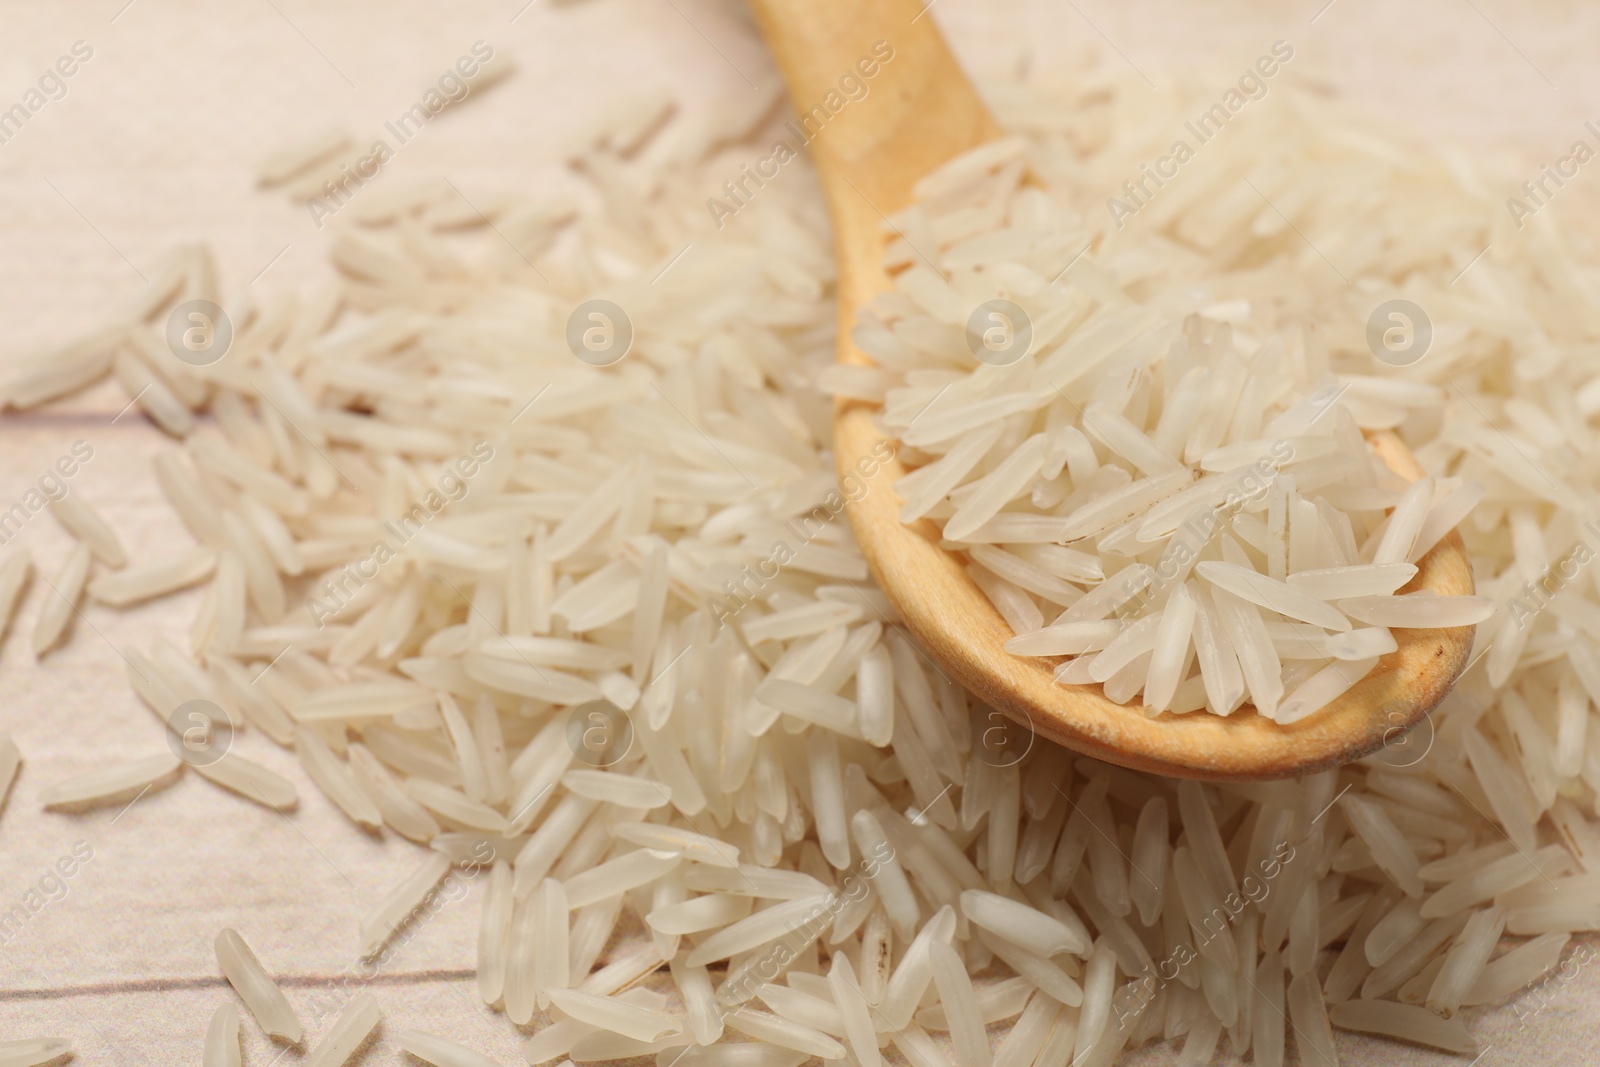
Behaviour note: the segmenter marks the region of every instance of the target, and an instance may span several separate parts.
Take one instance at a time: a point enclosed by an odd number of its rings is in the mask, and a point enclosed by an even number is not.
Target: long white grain
[[[929,949],[934,982],[946,1012],[952,1045],[959,1062],[977,1067],[990,1067],[991,1054],[984,1022],[978,1012],[975,994],[965,964],[950,946],[934,942]]]
[[[312,1048],[304,1060],[306,1067],[341,1067],[366,1041],[382,1020],[382,1012],[376,999],[369,993],[359,993],[345,1006],[329,1029]]]
[[[688,961],[691,966],[711,963],[759,947],[783,936],[802,921],[826,910],[834,894],[826,893],[817,896],[805,897],[763,909],[745,919],[733,923],[705,939],[689,954]]]
[[[901,1027],[910,1021],[932,978],[928,947],[935,940],[948,944],[956,929],[957,917],[954,908],[943,906],[925,922],[910,943],[891,974],[881,1009],[891,1027]]]
[[[217,1007],[208,1024],[203,1047],[202,1060],[204,1067],[240,1067],[241,1061],[240,1036],[240,1020],[237,1008],[231,1003],[225,1003]]]
[[[127,762],[106,764],[46,787],[39,794],[39,802],[47,807],[94,802],[148,787],[180,769],[180,761],[169,752]]]
[[[567,1055],[579,1039],[597,1032],[597,1028],[573,1019],[559,1019],[535,1032],[524,1046],[524,1055],[530,1064],[536,1065],[552,1062]]]
[[[1284,697],[1273,716],[1279,724],[1288,725],[1299,721],[1321,709],[1352,688],[1368,675],[1378,663],[1379,656],[1370,656],[1352,660],[1336,660],[1312,675]]]
[[[1444,628],[1474,625],[1488,619],[1494,612],[1494,600],[1481,596],[1449,596],[1415,593],[1402,595],[1361,597],[1336,600],[1337,608],[1352,619],[1374,626],[1409,628]]]
[[[504,991],[506,971],[506,951],[513,903],[511,868],[505,860],[497,860],[492,867],[481,912],[477,960],[477,978],[480,996],[485,1004],[492,1006],[500,1001]]]
[[[400,1030],[393,1035],[395,1042],[406,1052],[437,1067],[501,1067],[498,1062],[459,1043],[446,1038],[415,1030]]]
[[[844,1045],[818,1030],[773,1014],[743,1007],[725,1017],[729,1027],[755,1039],[828,1060],[841,1060],[847,1053]]]
[[[1427,1007],[1445,1018],[1453,1016],[1479,979],[1504,930],[1506,918],[1504,909],[1497,906],[1474,913],[1444,958],[1444,963],[1427,994]]]
[[[1157,796],[1148,799],[1140,810],[1133,834],[1130,862],[1129,897],[1138,910],[1142,922],[1147,926],[1153,925],[1160,912],[1166,875],[1168,852],[1168,807],[1165,797]]]
[[[50,590],[36,620],[32,638],[32,647],[36,656],[42,656],[58,644],[66,634],[89,577],[91,561],[90,548],[85,542],[79,542],[71,551],[61,569],[53,580],[46,580]]]
[[[828,974],[828,986],[838,1013],[843,1034],[856,1061],[864,1067],[880,1067],[882,1059],[879,1053],[875,1023],[848,956],[841,953],[834,956]]]
[[[395,932],[405,924],[448,872],[451,866],[450,860],[439,852],[429,853],[418,868],[395,885],[360,921],[358,950],[361,957],[368,958],[375,954]]]
[[[1292,979],[1289,984],[1286,999],[1301,1062],[1306,1064],[1319,1063],[1336,1064],[1338,1060],[1322,992],[1315,974],[1304,974]]]
[[[554,866],[561,854],[574,839],[598,806],[597,802],[575,795],[568,795],[553,809],[535,833],[529,836],[513,861],[516,896],[521,899],[531,892]],[[506,832],[515,833],[517,829],[514,822]]]
[[[1541,878],[1549,878],[1565,856],[1560,845],[1549,845],[1530,855],[1516,852],[1493,859],[1481,858],[1459,877],[1448,882],[1422,902],[1419,912],[1421,918],[1430,919],[1452,914],[1470,908]],[[1436,872],[1441,868],[1430,865],[1421,871],[1425,876],[1431,867]]]
[[[1234,564],[1218,561],[1205,561],[1196,565],[1196,572],[1202,578],[1238,597],[1256,605],[1311,624],[1338,631],[1350,629],[1350,623],[1339,610],[1285,583]]]
[[[1144,689],[1144,701],[1148,708],[1160,711],[1170,707],[1188,661],[1197,608],[1195,599],[1187,584],[1179,586],[1174,590],[1160,616]]]
[[[70,492],[50,504],[51,513],[69,533],[90,548],[96,560],[112,568],[120,568],[126,564],[126,554],[113,528],[79,493]]]
[[[0,731],[0,812],[3,812],[11,788],[15,781],[22,762],[20,751],[9,734]]]
[[[1018,976],[1000,981],[974,985],[974,998],[980,1017],[988,1024],[1017,1018],[1035,998],[1035,990],[1027,979]],[[918,1025],[930,1030],[949,1030],[947,1014],[942,1004],[918,1012],[916,1018]]]
[[[215,940],[215,951],[220,968],[263,1030],[270,1035],[298,1045],[302,1040],[304,1031],[287,999],[262,966],[250,947],[236,931],[224,928]]]
[[[1496,958],[1487,965],[1462,1002],[1468,1005],[1478,1005],[1498,1002],[1531,984],[1557,966],[1572,935],[1564,931],[1537,936]]]
[[[639,849],[600,864],[568,879],[564,887],[569,907],[575,910],[600,900],[627,892],[640,886],[654,883],[681,864],[681,856],[672,853],[663,854],[647,849]]]
[[[654,909],[644,916],[646,923],[654,930],[674,936],[696,933],[724,926],[749,916],[753,903],[753,897],[722,893],[708,893],[689,900]],[[569,893],[578,881],[575,877],[569,884]]]
[[[1408,557],[1411,562],[1416,562],[1462,522],[1475,509],[1485,496],[1486,488],[1482,483],[1468,481],[1460,484],[1432,507],[1417,534]]]
[[[567,988],[570,984],[570,948],[569,901],[562,882],[547,877],[540,885],[533,900],[538,930],[536,937],[539,949],[535,964],[535,981],[540,1009],[548,1009],[555,991]]]
[[[560,1011],[576,1020],[641,1042],[652,1042],[669,1035],[681,1032],[681,1024],[667,1013],[638,1006],[616,998],[600,996],[575,990],[551,990],[549,999]]]
[[[1329,601],[1364,596],[1381,596],[1393,593],[1409,582],[1418,572],[1413,564],[1402,562],[1390,562],[1307,570],[1287,576],[1287,583],[1290,587],[1320,600]]]
[[[304,726],[295,729],[295,749],[303,768],[322,791],[345,815],[364,829],[375,832],[381,825],[382,816],[376,805],[358,787],[349,769],[329,748],[323,739]]]
[[[1028,949],[986,932],[979,933],[979,938],[988,949],[1014,971],[1026,978],[1044,994],[1069,1007],[1076,1007],[1083,1003],[1085,992],[1083,986],[1060,965]]]
[[[740,855],[739,848],[729,843],[697,832],[656,824],[637,822],[624,822],[612,827],[612,833],[618,838],[646,848],[676,853],[699,863],[730,868],[738,867]]]
[[[1400,563],[1410,558],[1414,544],[1428,516],[1434,493],[1434,480],[1430,477],[1424,477],[1409,485],[1391,513],[1382,538],[1375,551],[1372,562],[1378,566]]]
[[[0,1063],[8,1067],[41,1067],[72,1052],[70,1041],[63,1038],[33,1038],[17,1040],[0,1041]]]
[[[444,784],[420,778],[410,778],[404,784],[404,788],[416,801],[433,813],[466,827],[491,833],[502,833],[510,828],[504,815],[486,804],[471,799],[458,790]]]
[[[808,732],[806,745],[807,761],[809,766],[813,816],[819,845],[830,864],[837,869],[849,868],[851,860],[850,836],[845,813],[845,797],[837,736],[828,730],[813,729]]]
[[[205,580],[214,570],[218,554],[203,545],[169,558],[140,566],[127,568],[97,577],[88,586],[90,596],[102,603],[118,607],[123,607],[146,600],[166,595]]]
[[[561,780],[563,786],[578,795],[623,807],[652,809],[662,807],[671,802],[671,791],[667,786],[651,779],[597,770],[575,769],[565,773]]]
[[[1390,1001],[1357,999],[1333,1005],[1329,1013],[1333,1025],[1346,1030],[1377,1034],[1436,1047],[1458,1055],[1473,1056],[1479,1049],[1460,1021],[1443,1019],[1427,1009],[1400,1004]]]
[[[863,739],[876,746],[883,747],[889,744],[893,735],[893,710],[895,698],[895,681],[891,654],[886,646],[878,644],[861,658],[856,675],[856,690],[860,732]]]
[[[32,556],[25,548],[16,550],[0,562],[0,642],[6,636],[14,619],[33,572]]]
[[[364,744],[354,743],[348,746],[349,770],[360,791],[375,807],[383,821],[402,835],[420,843],[432,841],[442,831],[437,821],[405,791],[386,766]]]
[[[200,775],[250,800],[277,811],[290,811],[298,804],[298,794],[292,782],[273,771],[230,750],[213,762],[196,762],[191,764]]]
[[[1283,695],[1284,687],[1279,659],[1256,606],[1220,588],[1210,590],[1220,627],[1237,659],[1239,670],[1252,701],[1262,715],[1272,718]]]
[[[533,894],[514,901],[506,943],[506,962],[503,989],[503,998],[507,1017],[518,1025],[523,1025],[532,1019],[537,1008],[538,991],[536,974],[538,946],[537,940],[540,914]]]
[[[946,523],[942,534],[947,540],[962,541],[994,517],[1004,506],[1027,486],[1038,472],[1043,461],[1044,439],[1042,435],[1034,435],[1015,450],[992,472],[976,483],[977,489]]]
[[[961,912],[974,923],[1039,955],[1053,956],[1063,952],[1085,957],[1090,946],[1078,931],[1023,903],[987,891],[967,890],[960,895]]]
[[[1115,955],[1108,941],[1103,937],[1096,942],[1085,970],[1083,1000],[1078,1022],[1072,1059],[1076,1062],[1096,1048],[1107,1034],[1112,1012],[1112,1000],[1116,968]]]
[[[921,910],[897,853],[888,837],[881,820],[872,811],[862,810],[852,815],[850,821],[851,835],[864,862],[871,864],[876,871],[874,885],[897,935],[903,939],[910,939],[920,923]]]

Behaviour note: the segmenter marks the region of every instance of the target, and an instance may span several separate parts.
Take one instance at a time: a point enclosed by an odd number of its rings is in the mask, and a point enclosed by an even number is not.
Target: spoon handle
[[[915,182],[952,157],[998,135],[999,130],[947,46],[932,17],[918,0],[752,0],[754,11],[787,84],[795,113],[789,138],[804,142],[817,166],[835,230],[840,274],[841,326],[848,328],[856,306],[888,285],[882,266],[886,217],[908,205]]]
[[[850,339],[859,308],[891,284],[883,263],[889,216],[909,205],[917,181],[950,159],[999,135],[1000,129],[957,64],[932,18],[917,0],[751,0],[755,13],[788,87],[796,118],[789,137],[807,142],[825,195],[836,241],[840,363],[871,363]],[[835,404],[834,447],[841,485],[867,483],[870,489],[848,504],[849,519],[875,578],[913,634],[962,680],[992,702],[999,694],[982,693],[982,680],[1006,669],[1008,658],[1000,646],[1010,634],[1002,619],[972,583],[959,560],[939,547],[937,530],[926,520],[911,528],[899,522],[899,502],[890,487],[906,472],[873,420],[879,405],[841,398]]]

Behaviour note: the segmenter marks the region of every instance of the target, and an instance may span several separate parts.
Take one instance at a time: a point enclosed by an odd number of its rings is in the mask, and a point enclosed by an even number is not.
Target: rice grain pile
[[[1464,1008],[1503,1002],[1559,964],[1574,935],[1600,924],[1596,837],[1600,616],[1592,570],[1564,567],[1586,543],[1600,463],[1600,316],[1591,235],[1536,223],[1512,236],[1470,167],[1381,141],[1288,88],[1117,229],[1103,222],[1103,197],[1179,123],[1188,103],[1096,79],[1066,88],[997,84],[989,99],[1015,134],[925,179],[889,253],[899,281],[856,332],[878,369],[832,369],[832,270],[822,206],[801,160],[712,235],[700,200],[764,145],[755,112],[704,128],[623,117],[576,161],[584,194],[497,207],[492,224],[430,194],[387,199],[386,225],[335,227],[336,287],[227,304],[235,338],[223,359],[194,367],[168,356],[158,331],[173,302],[223,299],[208,255],[188,248],[125,318],[8,379],[10,406],[39,405],[113,374],[175,443],[154,472],[195,545],[130,566],[114,533],[82,499],[56,513],[79,544],[39,617],[37,652],[65,638],[82,593],[116,607],[205,583],[188,642],[128,651],[131,685],[169,731],[195,714],[292,746],[311,781],[361,830],[415,840],[421,862],[351,933],[351,948],[372,955],[419,915],[453,864],[486,865],[478,992],[526,1034],[530,1064],[653,1056],[660,1067],[789,1067],[815,1059],[874,1067],[891,1047],[916,1067],[1112,1064],[1122,1050],[1181,1039],[1180,1064],[1208,1064],[1222,1046],[1260,1065],[1336,1061],[1334,1027],[1475,1054]],[[1431,740],[1298,781],[1212,786],[1133,773],[1044,744],[991,749],[991,711],[940,673],[906,636],[851,539],[829,451],[830,394],[875,397],[914,472],[896,487],[908,519],[931,517],[1015,630],[1017,655],[1071,656],[1059,676],[1170,712],[1255,707],[1286,722],[1313,713],[1394,647],[1391,628],[1478,623],[1479,660],[1431,720]],[[1431,356],[1401,369],[1377,364],[1362,332],[1372,304],[1397,293],[1429,308],[1439,326]],[[298,1042],[302,1023],[246,944],[222,930],[217,960],[259,1027]],[[1404,594],[1418,557],[1461,520],[1483,598],[1448,601]],[[183,764],[164,754],[94,765],[41,798],[76,805],[170,778]],[[1009,362],[980,360],[964,336],[972,310],[997,298],[1027,310],[1032,342]],[[381,1029],[381,1006],[362,994],[310,1039],[309,1063],[340,1064]],[[572,309],[598,297],[625,311],[632,347],[589,361],[567,342]],[[295,806],[294,785],[230,752],[197,771],[276,810]],[[1396,428],[1430,473],[1408,488],[1373,460],[1361,433]],[[478,1053],[409,1030],[401,1047],[444,1067],[484,1067]],[[205,1063],[238,1063],[239,1013],[224,1005],[206,1033]],[[58,1046],[37,1041],[0,1058],[26,1064]],[[28,566],[0,563],[7,606]],[[1536,611],[1515,608],[1533,582],[1548,593]],[[1450,283],[1492,236],[1496,250]]]
[[[1366,676],[1397,644],[1390,629],[1461,627],[1487,620],[1495,605],[1487,598],[1405,592],[1421,560],[1485,495],[1481,482],[1455,474],[1408,483],[1374,456],[1361,431],[1392,428],[1416,409],[1439,405],[1441,389],[1338,368],[1321,324],[1346,310],[1320,306],[1315,286],[1287,280],[1267,291],[1223,260],[1196,261],[1192,251],[1093,233],[1093,184],[1024,185],[1047,177],[1037,147],[1014,137],[977,150],[919,183],[919,203],[893,219],[895,291],[874,300],[853,335],[877,368],[838,367],[824,375],[839,394],[884,400],[883,423],[918,469],[897,484],[903,522],[934,519],[948,548],[966,553],[969,574],[1017,634],[1005,647],[1019,656],[1071,657],[1054,669],[1060,683],[1097,684],[1118,704],[1140,695],[1147,711],[1232,713],[1248,700],[1261,715],[1287,725],[1313,714]],[[1273,254],[1262,240],[1236,251],[1247,262]],[[1137,255],[1139,273],[1120,269]]]

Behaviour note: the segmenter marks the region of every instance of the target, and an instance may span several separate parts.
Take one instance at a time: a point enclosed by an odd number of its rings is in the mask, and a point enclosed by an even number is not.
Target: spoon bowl
[[[921,645],[950,677],[1033,733],[1095,758],[1141,771],[1208,780],[1275,779],[1312,773],[1394,746],[1405,764],[1420,758],[1425,740],[1406,736],[1447,694],[1467,662],[1475,628],[1395,630],[1398,646],[1369,675],[1322,710],[1292,725],[1279,725],[1245,706],[1226,718],[1205,712],[1150,717],[1139,704],[1117,705],[1098,687],[1056,683],[1051,660],[1017,657],[1002,648],[1013,632],[953,555],[940,547],[938,529],[928,519],[908,526],[898,519],[901,502],[890,486],[907,472],[897,459],[883,461],[885,436],[874,424],[878,405],[841,398],[835,408],[835,454],[840,475],[856,475],[863,459],[876,467],[872,490],[847,505],[853,529],[875,578]],[[861,77],[860,59],[891,53],[868,82],[868,94],[834,113],[809,144],[834,227],[838,270],[839,361],[871,365],[850,338],[858,309],[892,284],[883,263],[890,216],[910,204],[914,183],[943,163],[1002,134],[923,7],[914,0],[753,0],[753,6],[799,114],[825,102],[846,75]],[[1418,562],[1419,572],[1404,592],[1471,595],[1474,582],[1460,537],[1454,531]],[[1399,437],[1381,431],[1368,437],[1378,458],[1409,482],[1423,473]]]

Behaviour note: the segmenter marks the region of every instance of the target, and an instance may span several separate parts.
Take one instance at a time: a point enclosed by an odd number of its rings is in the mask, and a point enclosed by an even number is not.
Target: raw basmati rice
[[[97,577],[88,587],[90,596],[101,602],[112,606],[123,607],[189,587],[209,577],[215,569],[217,554],[209,548],[198,547],[171,558],[137,567],[132,567]]]
[[[1352,829],[1368,847],[1374,861],[1408,897],[1420,897],[1424,887],[1419,873],[1419,864],[1409,843],[1389,818],[1381,805],[1358,796],[1347,794],[1343,799],[1346,814]]]
[[[505,951],[507,958],[503,988],[504,1005],[508,1019],[521,1026],[531,1020],[537,1006],[536,953],[539,914],[534,897],[530,897],[514,900]]]
[[[104,765],[48,786],[38,794],[40,803],[47,807],[92,803],[125,796],[145,789],[180,770],[181,764],[177,757],[168,752],[122,763]]]
[[[377,1001],[371,994],[359,993],[343,1008],[326,1033],[312,1046],[304,1061],[309,1067],[342,1067],[366,1042],[381,1022],[382,1012]]]
[[[204,1067],[240,1067],[241,1061],[240,1034],[240,1021],[237,1008],[232,1003],[224,1003],[217,1008],[210,1021],[206,1032],[202,1060]]]
[[[645,916],[646,923],[659,932],[675,936],[699,932],[724,926],[748,916],[754,903],[750,897],[730,894],[709,893],[690,900],[654,909]]]
[[[350,771],[360,790],[375,806],[383,822],[402,835],[420,843],[432,842],[441,832],[438,822],[402,788],[385,765],[363,745],[354,742],[347,749]]]
[[[20,752],[9,734],[0,732],[0,812],[3,812],[12,786],[16,780],[22,761]]]
[[[1400,596],[1351,598],[1338,600],[1339,609],[1351,618],[1372,626],[1435,628],[1469,626],[1485,621],[1493,614],[1495,605],[1489,598],[1478,596],[1437,596],[1422,594],[1409,594]]]
[[[662,784],[643,778],[591,770],[569,770],[561,779],[562,785],[571,792],[625,808],[640,808],[653,809],[662,807],[671,802],[671,790]]]
[[[1446,1020],[1425,1009],[1395,1003],[1391,1001],[1353,1000],[1334,1005],[1329,1014],[1334,1025],[1343,1029],[1378,1034],[1432,1046],[1460,1055],[1471,1056],[1478,1052],[1478,1047],[1459,1020]]]
[[[51,590],[36,620],[32,638],[32,646],[36,657],[41,657],[57,645],[66,635],[77,609],[77,604],[88,581],[91,563],[90,546],[81,541],[72,549],[55,580],[45,579]]]
[[[1424,927],[1367,976],[1361,986],[1362,996],[1369,999],[1378,998],[1397,989],[1399,985],[1423,966],[1440,947],[1457,935],[1465,924],[1466,916],[1459,914],[1434,920]]]
[[[960,895],[961,914],[977,925],[1040,955],[1053,956],[1064,953],[1085,957],[1090,949],[1080,932],[1031,907],[990,892],[967,890]]]
[[[459,825],[489,833],[502,833],[509,828],[504,815],[488,805],[470,799],[459,791],[446,785],[421,778],[411,778],[405,784],[405,788],[416,801],[433,813]]]
[[[171,367],[149,322],[169,301],[217,291],[206,256],[183,249],[115,341],[97,334],[7,381],[8,404],[32,404],[115,373],[157,424],[186,443],[156,459],[155,478],[197,545],[124,571],[121,541],[75,493],[53,509],[79,543],[39,611],[37,651],[64,640],[80,594],[123,605],[206,581],[188,655],[167,642],[128,653],[132,686],[162,719],[193,698],[295,750],[309,779],[366,833],[388,828],[433,850],[359,925],[362,951],[378,950],[451,869],[495,850],[478,931],[479,994],[531,1034],[529,1061],[641,1054],[692,1066],[794,1064],[808,1056],[878,1062],[883,1034],[914,1064],[943,1062],[928,1029],[946,1031],[963,1064],[989,1058],[988,1024],[1008,1024],[994,1063],[1108,1064],[1123,1048],[1184,1036],[1179,1063],[1208,1062],[1227,1033],[1231,1055],[1281,1065],[1288,1013],[1303,1061],[1332,1055],[1327,1023],[1466,1050],[1465,1028],[1434,1013],[1502,1000],[1554,967],[1571,933],[1594,925],[1593,704],[1600,701],[1599,614],[1587,579],[1530,606],[1524,587],[1582,540],[1596,473],[1585,446],[1600,401],[1585,304],[1557,296],[1551,277],[1586,275],[1555,232],[1531,254],[1498,237],[1450,302],[1439,296],[1490,238],[1475,213],[1485,199],[1423,155],[1287,109],[1214,149],[1219,173],[1250,178],[1360,273],[1355,287],[1325,285],[1279,216],[1250,197],[1165,196],[1124,231],[1083,228],[1138,147],[1110,133],[1184,114],[1185,103],[1101,81],[1092,90],[999,86],[993,106],[1025,134],[979,148],[923,180],[888,252],[898,279],[854,324],[874,368],[830,364],[833,274],[817,199],[803,181],[777,185],[651,285],[691,236],[676,221],[725,162],[651,102],[624,116],[577,159],[601,206],[500,203],[471,219],[423,184],[372,201],[334,241],[342,283],[296,303],[254,298],[229,358],[209,368]],[[825,392],[882,402],[882,427],[908,472],[857,491],[898,493],[901,518],[931,523],[1012,629],[1011,654],[1057,658],[1062,681],[1100,684],[1132,714],[1259,714],[1300,730],[1422,628],[1482,625],[1481,659],[1429,721],[1431,741],[1295,782],[1201,787],[1070,757],[1041,738],[995,759],[1002,715],[952,682],[908,637],[852,539],[829,455]],[[1374,365],[1358,339],[1307,328],[1399,288],[1449,315],[1456,342],[1400,376]],[[570,359],[557,327],[572,303],[602,293],[628,309],[638,351],[613,370]],[[991,296],[1026,308],[1034,344],[1007,367],[973,359],[961,326]],[[299,1041],[294,1014],[235,933],[224,932],[218,961],[265,1030]],[[44,790],[45,804],[126,795],[179,767],[159,756]],[[1482,593],[1445,598],[1412,589],[1459,523]],[[293,785],[233,752],[198,773],[270,807],[293,807]],[[377,1005],[357,998],[310,1059],[340,1062],[377,1026]],[[520,242],[467,266],[438,233],[487,218]],[[1378,461],[1366,438],[1397,429],[1426,473],[1409,485]],[[486,1062],[453,1043],[406,1031],[399,1044],[446,1067]],[[20,553],[0,564],[0,620],[15,613],[29,567]],[[1370,206],[1371,246],[1347,243],[1339,186]],[[387,522],[409,530],[402,556],[357,583]],[[1157,987],[1155,949],[1188,943],[1196,958]],[[661,157],[618,152],[651,137],[683,138]],[[310,148],[269,168],[289,181],[318,157]],[[744,151],[759,115],[717,133]],[[1534,940],[1492,959],[1502,928]]]
[[[113,528],[78,493],[68,493],[50,503],[51,513],[72,536],[89,547],[95,559],[108,567],[119,568],[126,564],[126,554]]]
[[[415,1030],[400,1030],[393,1035],[395,1042],[406,1052],[436,1067],[501,1067],[497,1062],[452,1040]]]
[[[250,947],[236,931],[224,928],[217,936],[214,946],[219,966],[230,983],[265,1032],[294,1044],[302,1043],[304,1031],[288,1001],[262,966]]]
[[[752,1038],[811,1056],[818,1056],[830,1060],[841,1060],[846,1054],[845,1046],[822,1032],[806,1025],[768,1013],[743,1007],[727,1016],[725,1021],[729,1027]]]
[[[298,805],[298,794],[292,782],[270,770],[229,750],[211,763],[199,760],[191,764],[200,775],[246,798],[278,811],[290,811]]]
[[[569,879],[564,886],[569,908],[576,909],[629,891],[643,885],[653,884],[680,864],[680,856],[669,853],[665,854],[646,849],[639,849],[593,867]]]
[[[352,139],[350,134],[343,129],[330,128],[300,139],[294,143],[278,148],[260,164],[257,171],[257,181],[264,187],[273,187],[284,183],[349,146]]]
[[[818,992],[826,992],[827,998],[810,994],[789,986],[772,983],[764,984],[758,992],[758,998],[780,1016],[800,1022],[835,1037],[842,1038],[846,1036],[845,1019],[832,986],[832,973],[830,972],[827,989]]]
[[[306,773],[341,811],[364,830],[377,831],[382,824],[382,816],[377,807],[359,788],[349,769],[329,748],[324,740],[305,727],[297,727],[294,735],[296,752]]]
[[[8,1067],[37,1067],[61,1058],[72,1052],[70,1041],[62,1038],[34,1038],[17,1040],[0,1041],[0,1063]]]
[[[533,900],[538,928],[535,936],[539,951],[535,964],[535,977],[538,1004],[541,1009],[548,1009],[554,992],[569,986],[569,957],[570,951],[569,902],[562,882],[547,877],[540,886]]]
[[[828,974],[828,989],[838,1010],[843,1033],[857,1062],[875,1067],[882,1064],[878,1051],[878,1041],[875,1023],[868,1004],[860,988],[848,956],[839,953],[833,957]],[[965,978],[964,965],[960,970]],[[980,1023],[978,1033],[982,1033]]]
[[[688,957],[688,963],[692,966],[707,964],[757,948],[785,935],[801,921],[826,910],[833,897],[832,892],[818,896],[804,897],[761,910],[745,919],[730,924],[698,944]]]
[[[1296,1045],[1300,1060],[1304,1064],[1318,1063],[1337,1064],[1338,1058],[1321,989],[1314,974],[1304,974],[1290,980],[1286,997]]]
[[[975,985],[974,1002],[980,1016],[986,1024],[1014,1018],[1024,1011],[1033,998],[1034,990],[1027,980],[1019,976],[997,982]],[[917,1024],[929,1030],[949,1030],[949,1021],[943,1005],[917,1012]]]
[[[652,1042],[681,1031],[681,1024],[670,1015],[660,1011],[631,1004],[618,999],[595,995],[575,990],[550,990],[549,996],[552,1003],[566,1015],[581,1022],[642,1042]]]
[[[443,854],[433,853],[428,856],[417,870],[403,880],[362,918],[359,929],[359,954],[363,959],[373,956],[396,930],[405,923],[444,877],[451,867],[451,861]]]
[[[9,631],[33,572],[32,556],[24,548],[10,553],[0,565],[0,643]]]
[[[1444,958],[1443,965],[1431,985],[1427,997],[1427,1006],[1441,1017],[1449,1018],[1454,1014],[1480,977],[1504,929],[1505,910],[1497,906],[1473,913],[1463,930]]]
[[[965,963],[949,945],[934,942],[929,946],[930,960],[936,990],[946,1011],[953,1049],[959,1062],[984,1067],[989,1067],[991,1058],[988,1039]]]

